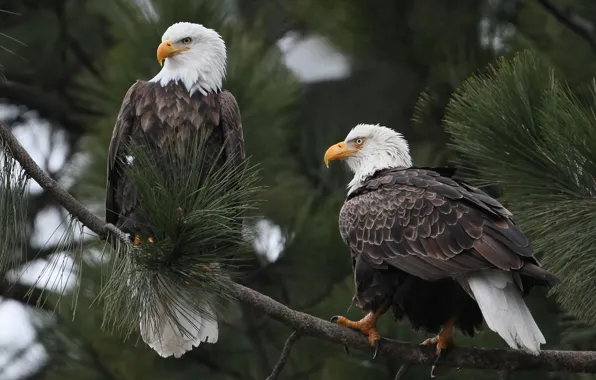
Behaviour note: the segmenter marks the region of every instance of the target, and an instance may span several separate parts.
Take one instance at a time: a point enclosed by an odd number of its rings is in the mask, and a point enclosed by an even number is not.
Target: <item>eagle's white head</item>
[[[164,68],[150,81],[159,83],[164,86],[171,82],[181,82],[191,94],[198,91],[204,95],[221,90],[226,73],[226,63],[227,59],[225,42],[217,32],[202,25],[185,22],[178,22],[169,27],[162,36],[162,41],[157,50],[157,57],[159,62]]]
[[[325,153],[324,160],[327,167],[329,161],[344,160],[354,174],[354,178],[348,185],[348,194],[361,186],[366,178],[379,170],[397,167],[412,167],[412,162],[408,144],[401,134],[389,128],[379,125],[359,124],[350,131],[345,140],[330,147]]]

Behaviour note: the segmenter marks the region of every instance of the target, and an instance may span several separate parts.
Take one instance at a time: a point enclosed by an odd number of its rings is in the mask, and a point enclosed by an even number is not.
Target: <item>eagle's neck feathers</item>
[[[155,82],[163,86],[173,83],[182,83],[192,96],[195,92],[199,92],[204,95],[211,93],[217,93],[221,91],[226,73],[226,57],[225,52],[215,52],[210,54],[208,51],[203,51],[196,54],[188,54],[191,52],[186,52],[175,57],[175,59],[166,59],[162,70],[149,82]]]
[[[370,156],[365,160],[350,160],[349,164],[355,175],[348,185],[348,195],[362,186],[372,175],[381,170],[402,167],[408,168],[412,166],[412,162],[409,155],[401,154],[392,154],[393,152],[380,152],[378,155]]]
[[[408,168],[412,166],[412,162],[407,141],[399,134],[387,128],[379,128],[374,130],[369,136],[368,140],[360,151],[349,158],[347,163],[354,175],[348,186],[348,195],[362,186],[366,180],[376,172],[381,170],[402,167]],[[354,130],[353,134],[358,135],[359,130]],[[349,135],[346,141],[354,137]]]

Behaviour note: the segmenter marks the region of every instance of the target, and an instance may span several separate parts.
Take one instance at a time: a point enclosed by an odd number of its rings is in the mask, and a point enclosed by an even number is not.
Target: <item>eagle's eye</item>
[[[192,42],[192,38],[188,37],[184,38],[180,41],[184,44],[190,44]]]
[[[362,145],[364,141],[363,140],[362,138],[359,138],[355,140],[356,145]]]

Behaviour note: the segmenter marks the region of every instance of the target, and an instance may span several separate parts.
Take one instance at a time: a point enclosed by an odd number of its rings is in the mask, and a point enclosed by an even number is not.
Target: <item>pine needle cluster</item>
[[[446,115],[446,127],[452,136],[453,148],[461,154],[460,163],[466,176],[479,185],[496,185],[506,206],[513,212],[520,227],[531,239],[532,245],[545,266],[557,274],[563,281],[553,291],[564,308],[590,322],[596,322],[596,220],[596,178],[596,85],[593,84],[587,96],[581,97],[558,79],[551,68],[530,52],[523,52],[508,60],[502,59],[485,74],[472,77],[465,82],[449,103]]]
[[[129,333],[139,326],[139,317],[142,313],[149,323],[153,323],[163,312],[174,315],[180,301],[192,305],[200,313],[209,317],[208,308],[217,312],[222,300],[230,299],[230,279],[240,273],[242,259],[252,248],[252,235],[244,222],[249,212],[257,206],[258,170],[247,161],[239,158],[223,159],[225,152],[197,141],[171,141],[164,156],[153,155],[148,141],[129,145],[127,161],[123,161],[124,174],[138,191],[138,205],[135,212],[143,223],[137,232],[140,244],[132,246],[116,243],[108,268],[103,297],[106,303],[104,324],[111,324],[113,328],[123,328]]]
[[[15,268],[21,261],[26,248],[27,236],[27,210],[29,190],[29,178],[18,162],[12,156],[10,150],[3,141],[0,141],[0,253],[0,273],[6,273],[10,270]]]

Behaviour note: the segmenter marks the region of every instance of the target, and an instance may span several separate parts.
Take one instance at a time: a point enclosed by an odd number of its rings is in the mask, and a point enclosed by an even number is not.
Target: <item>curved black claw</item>
[[[332,323],[336,323],[339,318],[339,316],[335,315],[336,316],[331,317],[330,322]],[[350,352],[348,346],[344,345],[344,349],[349,356],[350,354]]]
[[[380,344],[380,339],[378,339],[374,341],[374,348],[375,348],[373,356],[373,360],[375,360],[377,356],[379,350]]]
[[[442,357],[444,357],[447,351],[446,349],[440,349],[440,350],[431,368],[431,378],[435,378],[436,376],[436,368],[437,364]]]

